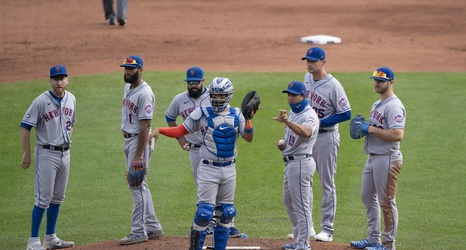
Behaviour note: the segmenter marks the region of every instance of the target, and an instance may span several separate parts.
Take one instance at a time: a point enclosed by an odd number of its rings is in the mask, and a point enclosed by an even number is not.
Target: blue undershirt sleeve
[[[21,127],[22,127],[29,131],[31,130],[33,126],[29,125],[25,123],[21,123],[20,126]]]
[[[338,123],[346,121],[350,119],[351,119],[351,110],[349,110],[345,112],[340,114],[336,114],[321,120],[320,123],[320,127],[327,127],[332,126]]]

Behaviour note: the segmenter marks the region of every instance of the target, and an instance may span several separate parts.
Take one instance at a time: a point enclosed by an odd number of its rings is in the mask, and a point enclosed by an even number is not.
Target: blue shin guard
[[[202,250],[203,246],[206,236],[206,231],[198,231],[191,228],[190,235],[190,245],[189,250]]]
[[[229,236],[229,227],[224,227],[220,225],[218,225],[214,228],[213,243],[214,250],[225,250],[228,242]]]

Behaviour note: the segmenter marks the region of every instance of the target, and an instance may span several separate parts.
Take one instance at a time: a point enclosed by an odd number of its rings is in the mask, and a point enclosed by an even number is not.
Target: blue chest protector
[[[214,143],[206,143],[207,149],[218,157],[221,158],[229,158],[234,156],[235,154],[236,141],[238,134],[239,117],[237,116],[234,108],[229,108],[229,115],[219,115],[213,112],[212,107],[205,108],[208,112],[207,121],[208,127],[205,139],[210,141]],[[210,138],[209,133],[211,136]]]

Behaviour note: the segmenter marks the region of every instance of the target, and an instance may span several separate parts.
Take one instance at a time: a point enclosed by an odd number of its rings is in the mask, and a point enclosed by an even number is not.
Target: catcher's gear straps
[[[214,152],[216,151],[215,156],[222,158],[226,158],[234,156],[235,152],[235,144],[237,136],[237,130],[239,123],[239,118],[234,108],[230,108],[229,111],[230,113],[226,116],[220,116],[214,112],[212,108],[208,107],[206,109],[208,113],[207,119],[208,129],[213,130],[211,134],[213,143],[215,144],[215,148],[212,148],[208,143],[206,145],[209,151]]]
[[[213,212],[215,208],[216,207],[212,204],[208,203],[201,203],[198,205],[198,209],[197,209],[194,221],[195,224],[201,227],[207,227],[214,215]]]
[[[181,123],[179,126],[175,127],[167,127],[159,128],[160,135],[161,134],[162,134],[171,138],[175,138],[183,136],[189,134],[189,132]]]

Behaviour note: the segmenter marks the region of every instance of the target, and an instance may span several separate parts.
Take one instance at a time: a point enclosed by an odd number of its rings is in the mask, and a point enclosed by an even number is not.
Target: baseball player
[[[295,242],[283,245],[283,250],[290,250],[301,249],[310,250],[310,238],[313,225],[312,216],[312,211],[313,195],[312,190],[313,176],[316,169],[315,161],[312,157],[313,147],[316,141],[319,128],[319,120],[316,113],[308,104],[306,97],[306,87],[300,82],[291,82],[283,93],[288,93],[288,102],[291,108],[289,116],[287,116],[286,110],[280,110],[280,115],[273,119],[286,125],[284,136],[284,140],[279,142],[277,146],[282,152],[285,168],[284,172],[283,191],[283,201],[292,225]]]
[[[338,80],[325,70],[326,59],[324,50],[319,47],[313,47],[308,49],[302,60],[306,60],[307,64],[307,72],[304,77],[304,81],[307,91],[307,96],[309,104],[317,114],[320,120],[320,126],[312,157],[316,160],[316,168],[319,176],[322,189],[321,212],[322,218],[321,225],[321,232],[316,235],[313,227],[311,233],[317,241],[329,242],[333,241],[335,215],[337,198],[336,197],[335,176],[337,169],[337,156],[340,145],[339,123],[351,119],[351,110],[349,102],[343,87]]]
[[[186,72],[187,91],[186,91],[175,96],[166,111],[166,120],[169,127],[176,127],[177,125],[176,119],[180,115],[185,121],[191,112],[198,107],[203,100],[209,97],[209,90],[202,85],[205,82],[204,73],[202,69],[198,67],[191,67]],[[183,150],[189,151],[190,155],[190,161],[195,184],[197,185],[197,170],[201,159],[200,152],[200,148],[203,142],[203,137],[199,130],[197,132],[176,138],[177,140]],[[234,227],[233,220],[230,229],[230,237],[241,237],[242,233]],[[216,219],[214,218],[207,229],[207,235],[213,235],[213,228],[216,223]]]
[[[142,78],[143,64],[143,60],[138,56],[133,55],[126,58],[120,66],[124,68],[124,77],[126,84],[124,88],[124,92],[122,104],[121,130],[124,138],[124,148],[126,164],[126,170],[128,171],[134,161],[145,161],[147,170],[154,147],[148,144],[148,140],[153,112],[155,105],[155,98],[151,88]],[[131,233],[118,241],[122,245],[126,245],[138,243],[162,236],[163,232],[162,227],[155,214],[151,193],[145,179],[142,184],[137,187],[128,186],[133,199],[133,207],[131,223]]]
[[[26,112],[20,125],[20,131],[23,153],[21,165],[23,169],[29,168],[31,163],[31,148],[30,143],[31,129],[35,126],[36,134],[36,145],[34,151],[34,188],[35,202],[32,211],[32,221],[30,237],[28,243],[27,250],[36,250],[74,247],[74,242],[61,240],[56,235],[56,226],[59,214],[60,206],[64,200],[67,186],[70,168],[70,149],[73,126],[76,120],[76,100],[74,95],[66,90],[69,80],[66,68],[60,64],[50,68],[50,79],[51,89],[38,96],[32,103]],[[39,233],[41,223],[45,210],[47,215],[46,230],[43,247],[41,243]]]
[[[359,241],[353,241],[349,244],[356,248],[373,250],[386,249],[395,249],[395,237],[397,232],[398,222],[398,212],[396,204],[397,179],[401,169],[403,159],[400,150],[400,143],[404,136],[404,130],[406,119],[406,111],[400,99],[393,92],[394,74],[390,68],[382,67],[376,70],[371,77],[374,81],[375,92],[380,93],[380,100],[376,101],[372,106],[368,123],[365,126],[365,131],[368,133],[365,139],[364,150],[368,157],[364,167],[362,178],[361,197],[366,209],[367,220],[368,224],[368,235],[367,239]],[[384,221],[384,230],[382,234],[383,241],[380,245],[380,210],[382,209]]]
[[[203,139],[200,149],[201,160],[197,172],[197,209],[190,233],[190,250],[198,250],[202,249],[206,234],[205,230],[214,216],[214,209],[218,219],[217,224],[214,228],[213,241],[214,248],[220,250],[226,249],[231,222],[236,214],[236,209],[234,205],[234,200],[236,184],[236,170],[235,165],[237,153],[236,145],[239,134],[249,143],[253,140],[254,130],[251,120],[246,121],[239,108],[230,107],[229,103],[233,95],[233,86],[229,78],[217,77],[211,81],[209,88],[210,102],[206,99],[196,108],[182,124],[176,127],[164,128],[156,128],[149,139],[158,138],[159,133],[174,138],[201,131]]]
[[[128,0],[117,0],[117,13],[116,17],[115,14],[113,4],[114,0],[103,0],[103,6],[106,20],[108,25],[115,25],[117,20],[120,27],[125,25],[127,20]]]

